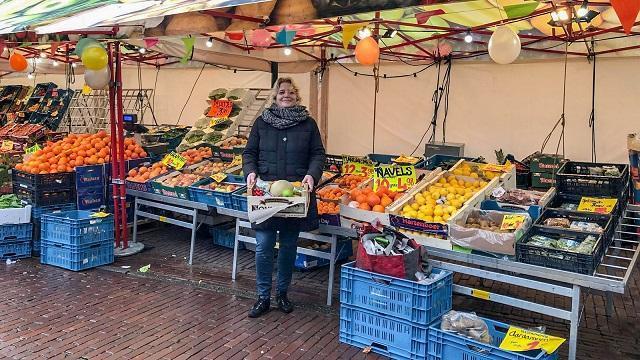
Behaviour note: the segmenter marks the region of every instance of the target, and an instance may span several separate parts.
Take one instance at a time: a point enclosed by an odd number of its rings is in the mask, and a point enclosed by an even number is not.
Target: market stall
[[[218,230],[213,240],[233,247],[232,280],[236,279],[238,251],[255,242],[250,225],[272,217],[304,217],[309,206],[309,191],[300,184],[279,180],[247,188],[240,160],[252,123],[269,102],[273,92],[265,88],[208,89],[205,106],[189,127],[159,126],[143,132],[123,107],[123,66],[127,62],[164,67],[197,60],[233,71],[252,70],[269,71],[274,81],[282,72],[311,73],[310,104],[328,146],[355,149],[351,154],[328,157],[322,180],[315,191],[322,224],[318,231],[299,235],[313,245],[298,247],[297,253],[329,266],[327,305],[331,305],[335,263],[346,258],[347,237],[357,246],[356,263],[342,266],[341,309],[341,341],[390,356],[409,357],[441,356],[432,335],[456,323],[449,318],[452,292],[540,313],[570,322],[569,358],[575,360],[582,299],[590,290],[623,294],[640,252],[638,206],[628,205],[631,194],[638,191],[638,147],[629,146],[632,165],[596,162],[595,103],[595,64],[591,118],[592,162],[570,161],[565,150],[567,67],[570,58],[594,57],[637,48],[622,41],[596,49],[594,39],[608,33],[630,32],[634,22],[611,20],[618,10],[606,4],[582,5],[580,17],[570,1],[564,10],[546,3],[504,5],[481,1],[439,2],[388,10],[360,6],[364,14],[307,1],[295,9],[286,1],[247,5],[241,0],[234,9],[211,9],[198,1],[199,13],[171,14],[153,26],[147,26],[148,34],[121,39],[118,26],[98,19],[90,25],[112,27],[82,35],[101,35],[104,39],[66,37],[25,46],[17,36],[1,43],[10,47],[8,70],[33,74],[36,57],[65,62],[68,74],[81,65],[86,85],[82,92],[108,89],[109,133],[84,127],[85,134],[56,132],[78,90],[64,90],[49,82],[27,87],[7,85],[0,92],[0,135],[6,175],[11,168],[11,195],[1,201],[15,213],[6,232],[2,258],[16,259],[39,253],[42,263],[77,271],[111,263],[118,251],[139,246],[138,219],[145,218],[191,230],[188,265],[192,265],[196,232],[203,223],[233,222],[233,232]],[[539,151],[529,156],[507,156],[496,150],[496,161],[466,156],[464,145],[446,142],[452,61],[485,56],[502,65],[540,53],[550,57],[564,55],[562,114]],[[414,116],[381,116],[377,113],[380,81],[397,77],[415,78],[432,67],[438,79],[433,97],[433,118],[424,132],[402,122],[416,123]],[[364,131],[355,117],[351,122],[329,119],[329,78],[334,68],[374,81],[372,121]],[[568,309],[452,283],[453,272],[569,298],[572,306]],[[374,269],[372,258],[409,255],[424,248],[430,259],[419,258],[425,272],[410,268],[401,277]],[[426,289],[430,305],[396,304],[376,297],[385,290],[404,298]],[[381,63],[400,61],[413,70],[398,76],[382,72]],[[168,11],[157,4],[121,18],[132,21]],[[505,338],[504,324],[482,320],[494,340]],[[393,139],[421,137],[407,142],[412,151],[395,148],[393,141],[381,140],[380,129]],[[356,280],[385,275],[383,291],[368,282],[366,292]],[[41,24],[42,32],[66,32],[66,21]],[[513,354],[499,344],[470,336],[497,351]],[[557,129],[560,133],[555,151],[544,148]],[[375,315],[384,319],[389,327],[370,328]],[[475,22],[460,14],[477,11],[484,16]],[[481,48],[461,48],[450,45],[464,42]],[[352,97],[335,100],[353,107]],[[521,138],[504,139],[513,148]],[[540,356],[551,359],[557,347]],[[408,314],[392,310],[410,306]],[[270,14],[277,19],[263,28]],[[481,11],[483,3],[496,14]],[[380,146],[395,155],[380,154]],[[316,19],[321,14],[340,18]],[[346,67],[356,60],[361,67]],[[129,243],[129,222],[134,233]],[[560,20],[560,9],[569,20]],[[410,105],[401,111],[416,112]]]

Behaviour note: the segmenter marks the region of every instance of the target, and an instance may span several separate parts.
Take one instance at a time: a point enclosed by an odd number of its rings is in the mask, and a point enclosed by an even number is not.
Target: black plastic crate
[[[561,166],[556,174],[557,189],[560,193],[579,194],[586,196],[590,196],[617,197],[629,185],[629,164],[592,163],[568,161]],[[590,175],[589,168],[598,167],[602,166],[616,166],[622,175],[618,176]]]
[[[20,187],[24,189],[40,191],[51,190],[67,190],[75,188],[75,173],[71,172],[47,174],[32,174],[13,169],[12,174],[12,182]]]
[[[553,218],[566,218],[572,221],[581,221],[595,223],[599,225],[603,228],[602,236],[605,249],[607,248],[613,239],[615,233],[616,223],[615,219],[612,215],[606,214],[599,214],[553,209],[546,209],[536,221],[535,225],[549,229],[557,229],[559,228],[546,226],[543,224],[546,219]]]
[[[44,206],[62,204],[71,202],[75,202],[75,189],[53,190],[34,190],[21,187],[14,183],[13,186],[13,193],[24,202],[36,206]]]
[[[340,172],[342,171],[343,159],[341,155],[333,155],[327,154],[325,160],[324,169],[328,171]]]
[[[555,209],[569,211],[576,211],[580,203],[582,195],[566,194],[557,193],[546,206],[549,209]],[[628,201],[628,188],[618,197],[618,201],[611,213],[615,220],[620,216],[621,216],[622,212],[626,206],[626,202]],[[590,213],[588,212],[578,212],[581,213]]]
[[[597,235],[597,240],[592,254],[584,254],[573,252],[566,250],[543,247],[527,244],[531,237],[535,235],[543,235],[557,238],[564,237],[568,237],[580,242],[584,241],[588,236],[594,236],[594,234],[570,230],[541,227],[535,224],[516,244],[516,255],[519,262],[545,267],[588,275],[592,275],[600,264],[604,253],[604,247],[602,235]]]

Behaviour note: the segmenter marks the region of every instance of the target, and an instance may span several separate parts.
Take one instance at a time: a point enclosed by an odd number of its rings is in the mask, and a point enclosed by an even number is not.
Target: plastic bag
[[[454,332],[458,334],[472,339],[479,342],[487,344],[493,344],[493,339],[489,333],[488,327],[485,321],[473,313],[459,312],[453,310],[442,316],[441,330],[449,332]]]

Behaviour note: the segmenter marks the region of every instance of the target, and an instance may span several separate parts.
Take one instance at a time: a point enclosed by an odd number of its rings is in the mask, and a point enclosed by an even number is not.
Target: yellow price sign
[[[486,164],[482,166],[482,170],[484,171],[497,172],[509,172],[511,168],[512,164],[508,161],[503,165],[493,164]]]
[[[212,127],[213,127],[227,120],[227,118],[212,118],[211,117],[209,126]]]
[[[348,175],[350,174],[362,176],[369,178],[373,176],[373,163],[369,159],[362,157],[343,155],[342,158],[343,163],[342,168],[342,174]]]
[[[500,228],[502,230],[515,230],[519,228],[525,221],[526,220],[526,216],[522,215],[505,215],[503,218]]]
[[[240,154],[236,155],[235,155],[232,161],[229,166],[230,167],[234,167],[240,165],[242,165],[242,155],[238,155]]]
[[[7,151],[12,151],[14,147],[14,145],[13,141],[9,140],[3,140],[2,142],[1,149]]]
[[[42,149],[41,148],[39,144],[36,144],[32,146],[25,149],[25,154],[33,154],[38,151]]]
[[[414,166],[388,165],[383,165],[374,167],[373,177],[374,181],[373,190],[376,191],[381,187],[385,187],[392,191],[400,192],[405,191],[412,187],[416,184],[416,171]]]
[[[577,210],[583,212],[590,212],[595,213],[608,214],[612,212],[617,203],[617,199],[609,198],[600,198],[586,197],[582,197],[579,205]]]
[[[550,354],[555,352],[566,340],[562,338],[510,326],[504,338],[499,347],[501,349],[509,351],[515,351],[520,352],[541,349]]]
[[[91,214],[90,216],[94,218],[104,218],[109,216],[111,214],[109,214],[105,212],[99,211],[101,212],[96,212]]]
[[[176,170],[181,170],[184,166],[186,163],[186,159],[179,154],[175,152],[172,152],[168,154],[163,158],[162,163],[167,166],[174,168]]]
[[[214,174],[210,176],[212,179],[218,183],[222,182],[223,181],[227,178],[227,175],[224,173],[221,172]]]
[[[473,297],[485,300],[490,300],[491,296],[491,293],[483,290],[477,289],[472,289],[471,292],[471,296],[473,296]]]

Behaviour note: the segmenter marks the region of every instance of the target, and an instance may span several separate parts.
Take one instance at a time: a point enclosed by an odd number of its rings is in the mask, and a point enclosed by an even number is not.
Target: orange
[[[383,207],[387,207],[389,205],[393,202],[392,199],[385,195],[381,198],[381,202],[380,203]]]
[[[371,208],[368,203],[362,203],[359,205],[359,209],[370,211],[371,209]]]
[[[381,205],[375,205],[372,209],[372,211],[377,212],[383,213],[385,211],[385,207]]]
[[[367,202],[367,196],[362,194],[361,194],[357,196],[355,200],[356,201],[360,203],[364,203]]]
[[[367,198],[367,202],[369,206],[373,207],[380,204],[381,200],[379,196],[373,193],[371,194],[369,194]]]

